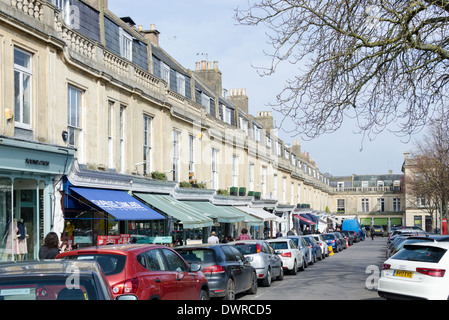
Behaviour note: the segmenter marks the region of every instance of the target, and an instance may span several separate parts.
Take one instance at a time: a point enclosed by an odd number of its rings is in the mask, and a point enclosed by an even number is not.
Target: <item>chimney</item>
[[[293,146],[291,150],[292,150],[292,152],[298,155],[301,153],[301,147],[299,143],[299,140],[294,140]]]
[[[246,89],[230,89],[229,96],[229,100],[235,104],[236,106],[247,114],[248,114],[248,108],[249,106],[248,97],[246,94]]]
[[[273,129],[273,121],[272,112],[270,111],[260,111],[262,112],[258,112],[258,115],[256,119],[258,123],[262,125],[263,129],[264,129],[267,131],[269,131]]]
[[[145,39],[147,39],[154,45],[158,47],[159,47],[159,38],[160,32],[156,30],[155,25],[153,24],[150,25],[150,30],[140,30],[142,28],[139,28],[139,33],[140,32],[144,35]]]
[[[212,61],[206,61],[204,60],[200,62],[196,62],[195,71],[194,73],[212,89],[214,90],[216,94],[221,96],[223,92],[222,83],[222,74],[218,67],[218,61],[210,62]]]

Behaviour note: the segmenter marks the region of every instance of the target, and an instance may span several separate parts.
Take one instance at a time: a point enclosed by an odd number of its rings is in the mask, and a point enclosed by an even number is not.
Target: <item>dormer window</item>
[[[120,53],[122,57],[128,60],[132,61],[132,48],[133,40],[132,36],[121,28],[120,29]]]

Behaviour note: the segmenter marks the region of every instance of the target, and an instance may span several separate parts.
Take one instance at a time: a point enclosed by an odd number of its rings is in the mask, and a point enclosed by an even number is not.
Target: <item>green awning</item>
[[[232,206],[222,206],[222,207],[231,212],[233,212],[236,214],[242,214],[243,212],[244,218],[244,222],[248,223],[251,226],[263,226],[264,224],[264,220],[253,216],[242,211]]]
[[[361,218],[360,220],[360,224],[366,227],[367,226],[371,226],[372,220],[371,218]]]
[[[227,206],[217,206],[207,201],[181,201],[185,204],[203,212],[207,214],[208,217],[215,219],[219,222],[224,223],[229,223],[240,222],[244,221],[246,217],[244,213],[239,211],[235,212],[230,210],[226,210]]]
[[[179,221],[180,225],[181,223],[185,229],[193,229],[206,227],[213,226],[214,224],[212,219],[206,215],[206,213],[201,210],[195,209],[181,201],[179,201],[168,195],[164,195],[140,193],[134,193],[134,195],[147,203],[151,206],[174,218]]]

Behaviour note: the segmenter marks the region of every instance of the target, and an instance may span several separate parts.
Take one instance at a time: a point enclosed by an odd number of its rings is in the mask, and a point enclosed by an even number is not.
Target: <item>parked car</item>
[[[326,242],[323,238],[321,234],[313,234],[312,237],[315,238],[315,239],[320,246],[321,248],[322,255],[321,259],[325,259],[324,258],[329,256],[329,247]]]
[[[201,265],[201,269],[208,280],[210,296],[223,298],[227,300],[234,300],[236,294],[243,292],[253,294],[257,294],[257,277],[255,269],[250,263],[251,258],[245,258],[241,252],[234,247],[226,244],[205,244],[203,245],[193,245],[177,247],[174,249],[189,263],[197,263]]]
[[[343,247],[341,239],[335,234],[337,233],[328,233],[322,235],[324,240],[325,240],[328,245],[328,246],[332,246],[334,254],[335,253],[337,253],[343,250]]]
[[[340,232],[335,232],[335,234],[339,240],[341,244],[342,249],[346,249],[346,241],[343,237]]]
[[[435,242],[435,240],[429,237],[416,237],[413,236],[409,237],[403,237],[399,238],[399,241],[396,241],[394,245],[393,245],[387,250],[387,254],[386,258],[388,259],[389,258],[398,252],[407,244],[411,244],[421,242]]]
[[[378,284],[378,295],[386,299],[428,299],[433,300],[442,299],[447,300],[449,296],[449,275],[446,271],[449,261],[449,242],[425,242],[405,245],[404,248],[386,261],[383,265],[383,269]]]
[[[357,242],[362,240],[362,228],[358,220],[356,219],[347,219],[342,221],[342,231],[348,231],[353,232],[354,235],[355,233],[355,239],[353,239],[353,242]]]
[[[312,235],[307,235],[303,236],[306,241],[311,249],[312,249],[312,258],[309,264],[313,264],[317,262],[317,258],[321,260],[322,253],[322,249],[321,248],[315,239]]]
[[[371,228],[371,235],[375,235],[373,236],[379,235],[383,237],[384,235],[384,230],[383,226],[379,225],[373,225]]]
[[[57,258],[80,260],[93,260],[98,262],[110,285],[114,296],[118,297],[124,294],[133,294],[140,300],[150,300],[154,299],[173,300],[181,299],[186,300],[204,300],[209,299],[209,289],[206,277],[198,270],[202,267],[198,264],[187,264],[181,256],[171,248],[160,245],[138,244],[124,244],[122,245],[111,245],[79,249],[59,254]]]
[[[340,234],[345,242],[349,245],[347,246],[352,246],[354,244],[354,240],[353,235],[350,234],[350,231],[339,231]]]
[[[267,240],[276,252],[280,252],[280,256],[283,264],[284,270],[286,270],[292,274],[296,275],[299,268],[304,269],[306,262],[302,252],[295,244],[292,239],[284,238],[278,238],[274,239]]]
[[[273,279],[283,280],[284,276],[282,261],[268,242],[264,240],[242,240],[228,243],[229,245],[233,245],[246,257],[252,257],[251,265],[256,269],[258,279],[262,281],[262,285],[267,287],[270,286]]]
[[[354,232],[355,231],[340,231],[339,233],[343,236],[345,236],[348,242],[348,245],[351,246],[356,242],[356,236]]]
[[[306,241],[303,236],[300,236],[295,235],[291,236],[287,236],[287,238],[291,239],[295,244],[298,248],[298,249],[302,251],[303,256],[305,259],[305,265],[299,269],[302,271],[306,269],[308,266],[312,256],[312,249],[311,249]]]
[[[74,261],[44,260],[42,261],[26,261],[3,263],[0,264],[0,300],[112,300],[114,296],[97,263],[90,261]],[[76,281],[70,281],[76,269],[77,277]],[[122,296],[123,299],[128,297]]]

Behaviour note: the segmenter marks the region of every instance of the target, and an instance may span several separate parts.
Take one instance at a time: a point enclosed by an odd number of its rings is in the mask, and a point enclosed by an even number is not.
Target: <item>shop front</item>
[[[59,183],[64,175],[68,174],[74,158],[75,150],[73,149],[0,137],[0,257],[0,261],[37,260],[40,247],[46,234],[55,229],[55,208],[60,205],[56,201]]]
[[[77,248],[114,243],[128,242],[141,237],[156,237],[168,235],[168,218],[132,196],[132,190],[158,189],[173,188],[170,184],[158,184],[143,178],[113,173],[93,171],[81,166],[75,161],[71,171],[64,182],[64,210],[63,214],[65,223],[63,241],[67,241],[72,247]]]

